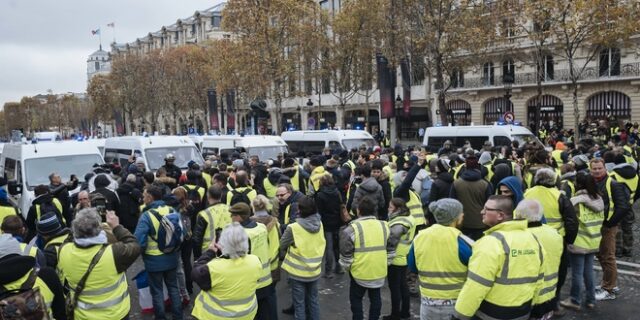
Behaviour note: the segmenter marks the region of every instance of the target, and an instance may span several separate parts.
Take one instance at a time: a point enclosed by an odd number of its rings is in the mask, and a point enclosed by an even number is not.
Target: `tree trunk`
[[[364,130],[368,132],[369,132],[370,128],[369,117],[369,90],[366,90],[365,101],[365,110],[364,114],[365,118],[365,126]]]
[[[436,68],[436,84],[441,87],[438,90],[438,108],[440,112],[440,119],[443,125],[445,125],[449,122],[447,118],[447,112],[445,102],[445,88],[443,71],[442,64],[442,58],[438,55],[436,55],[436,62],[435,60]],[[453,115],[451,121],[453,123]]]

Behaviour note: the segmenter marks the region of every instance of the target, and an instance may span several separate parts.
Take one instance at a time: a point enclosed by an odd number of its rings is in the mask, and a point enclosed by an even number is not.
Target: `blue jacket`
[[[134,234],[140,245],[142,250],[142,256],[146,271],[149,272],[157,272],[166,271],[177,268],[179,250],[169,254],[164,254],[157,256],[153,256],[145,254],[148,238],[150,236],[155,236],[155,231],[149,216],[148,210],[157,208],[165,205],[164,201],[159,200],[151,203],[145,207],[136,227]]]
[[[513,193],[513,199],[514,203],[513,207],[515,208],[521,200],[523,200],[524,195],[523,192],[522,184],[518,178],[514,176],[510,176],[501,180],[498,184],[498,190],[500,185],[504,185],[510,189]]]

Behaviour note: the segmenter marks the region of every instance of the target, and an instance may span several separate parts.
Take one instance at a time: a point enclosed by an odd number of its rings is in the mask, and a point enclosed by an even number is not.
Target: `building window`
[[[483,84],[487,86],[494,85],[495,85],[494,70],[494,66],[493,62],[488,62],[483,65]]]
[[[549,55],[543,57],[542,61],[542,65],[538,66],[538,73],[541,81],[550,81],[554,80],[554,61],[553,56]]]
[[[502,72],[503,78],[503,83],[514,83],[515,79],[515,67],[514,63],[512,59],[508,59],[504,61],[503,62],[503,68]]]
[[[460,88],[464,87],[464,72],[460,69],[455,68],[457,69],[454,69],[451,75],[451,87],[456,88]]]
[[[179,41],[179,31],[175,31],[174,43],[178,43]]]
[[[196,26],[194,23],[191,28],[191,35],[195,35],[196,33]]]
[[[212,16],[211,21],[212,28],[220,28],[221,24],[221,16]]]
[[[601,77],[615,76],[620,76],[620,50],[617,48],[607,48],[600,51],[599,69],[599,73]]]
[[[94,62],[95,66],[95,71],[99,71],[100,69],[100,62],[96,61]]]

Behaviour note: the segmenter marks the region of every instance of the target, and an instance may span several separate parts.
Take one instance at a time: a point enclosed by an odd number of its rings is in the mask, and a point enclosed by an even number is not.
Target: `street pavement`
[[[619,275],[619,279],[621,291],[617,299],[612,301],[597,302],[595,310],[583,310],[576,312],[568,310],[562,319],[572,320],[609,319],[623,320],[640,319],[640,276]],[[321,319],[331,320],[338,319],[351,319],[349,299],[349,278],[347,274],[336,275],[331,279],[321,278],[319,284],[320,309]],[[128,270],[127,275],[130,282],[129,290],[131,295],[131,319],[153,319],[153,316],[141,315],[137,297],[137,289],[132,279],[144,266],[139,258],[134,265]],[[285,281],[280,281],[277,286],[278,305],[279,319],[293,319],[293,316],[282,314],[281,310],[289,306],[291,302],[291,293]],[[386,285],[382,290],[382,316],[390,313],[390,294]],[[411,297],[411,304],[412,319],[419,319],[419,298]],[[571,281],[568,277],[563,289],[562,299],[567,298]],[[184,311],[185,319],[190,319],[191,304]],[[364,309],[366,318],[368,307],[368,299],[365,295]],[[596,284],[601,278],[601,273],[596,272]],[[192,302],[198,294],[193,293]],[[626,260],[640,260],[640,259],[635,258]],[[194,290],[197,291],[197,285],[194,285]],[[285,272],[282,277],[285,278]]]

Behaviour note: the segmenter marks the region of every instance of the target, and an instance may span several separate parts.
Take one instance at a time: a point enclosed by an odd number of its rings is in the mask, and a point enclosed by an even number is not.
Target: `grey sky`
[[[0,5],[0,108],[8,101],[18,101],[24,96],[31,96],[51,90],[56,93],[75,92],[84,92],[86,88],[86,58],[99,47],[99,36],[92,36],[90,31],[99,27],[101,31],[103,48],[108,49],[115,36],[117,42],[130,42],[152,31],[157,31],[164,25],[175,23],[177,19],[191,16],[197,10],[203,10],[224,1],[219,0],[15,0],[1,0]],[[105,25],[112,22],[116,23],[114,30]]]

